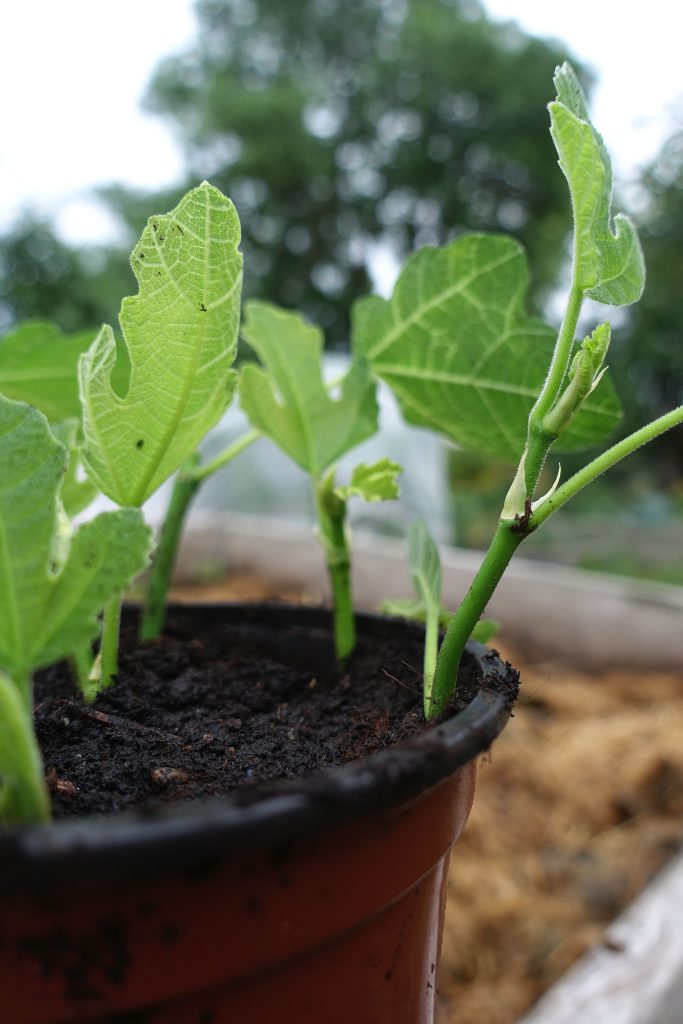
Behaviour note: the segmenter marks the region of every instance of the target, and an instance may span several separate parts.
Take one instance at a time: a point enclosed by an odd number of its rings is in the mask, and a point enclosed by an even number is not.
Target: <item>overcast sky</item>
[[[150,187],[171,184],[180,175],[181,157],[165,124],[139,111],[139,102],[151,73],[161,57],[181,49],[194,35],[193,0],[118,0],[114,4],[85,0],[23,0],[19,3],[0,4],[0,230],[26,205],[57,214],[60,230],[72,241],[95,240],[108,226],[81,197],[94,185],[115,181]],[[674,0],[648,0],[648,4],[617,4],[611,0],[574,0],[562,3],[551,0],[486,0],[485,6],[495,18],[518,20],[527,31],[561,40],[600,75],[593,102],[594,120],[606,139],[619,179],[628,180],[655,152],[671,126],[676,100],[683,95],[680,55],[683,15]]]

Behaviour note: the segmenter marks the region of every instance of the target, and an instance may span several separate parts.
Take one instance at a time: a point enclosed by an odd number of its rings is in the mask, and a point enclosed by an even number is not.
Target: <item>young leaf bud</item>
[[[610,323],[604,323],[597,327],[593,333],[584,340],[574,356],[568,372],[569,383],[554,406],[546,416],[543,422],[543,427],[545,431],[556,436],[566,430],[587,398],[597,386],[605,371],[602,366],[610,342]]]

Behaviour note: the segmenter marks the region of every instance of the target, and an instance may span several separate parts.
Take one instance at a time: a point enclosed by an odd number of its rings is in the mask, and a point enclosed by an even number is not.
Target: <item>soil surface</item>
[[[113,813],[250,789],[256,794],[262,785],[309,776],[371,754],[427,727],[421,709],[420,674],[424,630],[396,621],[377,625],[371,638],[361,635],[357,648],[341,671],[335,662],[329,629],[262,630],[255,621],[232,625],[224,611],[208,610],[199,616],[181,610],[171,613],[164,638],[140,644],[132,614],[123,628],[118,681],[89,706],[81,700],[66,664],[41,672],[36,681],[36,725],[57,818]],[[468,656],[463,661],[455,711],[469,703],[479,687],[476,662]]]

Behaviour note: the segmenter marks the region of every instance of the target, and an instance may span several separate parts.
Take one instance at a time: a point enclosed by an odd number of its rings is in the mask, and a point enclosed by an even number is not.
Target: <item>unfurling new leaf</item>
[[[609,323],[604,323],[595,329],[593,333],[583,341],[574,356],[567,375],[568,383],[564,391],[543,421],[543,429],[550,434],[559,435],[565,431],[572,422],[590,394],[595,390],[607,369],[603,365],[609,344],[611,331]]]
[[[389,500],[396,500],[399,496],[400,490],[397,478],[403,470],[401,465],[388,458],[383,458],[370,465],[362,463],[356,466],[353,470],[349,484],[335,487],[335,494],[344,501],[348,501],[353,496],[359,497],[363,500],[370,503]]]
[[[611,218],[612,176],[611,163],[601,136],[592,125],[580,86],[571,67],[566,63],[555,71],[556,101],[550,104],[551,132],[560,160],[560,165],[569,185],[574,217],[574,278],[576,286],[593,299],[613,305],[626,305],[637,301],[642,293],[645,281],[644,263],[638,236],[630,219],[621,213]]]
[[[127,393],[120,397],[110,381],[116,364],[116,345],[112,329],[105,325],[81,362],[80,375],[85,440],[84,461],[88,474],[106,495],[122,506],[139,506],[184,462],[224,412],[235,388],[236,374],[231,368],[236,353],[243,260],[237,248],[241,234],[235,207],[219,191],[206,183],[187,194],[170,214],[151,218],[130,260],[139,283],[138,295],[123,300],[120,318],[131,366]]]

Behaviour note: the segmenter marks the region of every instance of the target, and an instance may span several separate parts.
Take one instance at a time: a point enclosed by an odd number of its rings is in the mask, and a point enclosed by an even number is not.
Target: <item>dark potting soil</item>
[[[37,731],[57,818],[146,809],[156,804],[185,801],[311,775],[368,755],[426,728],[420,694],[423,629],[398,621],[375,622],[370,636],[361,634],[356,650],[341,671],[335,662],[328,628],[266,630],[258,626],[257,614],[232,624],[224,608],[178,609],[171,611],[165,636],[158,641],[138,642],[134,611],[124,621],[118,679],[90,705],[83,702],[64,663],[38,674],[35,690]],[[461,667],[456,710],[467,705],[480,687],[475,660],[467,654]],[[512,672],[506,682],[513,702],[517,676]]]

